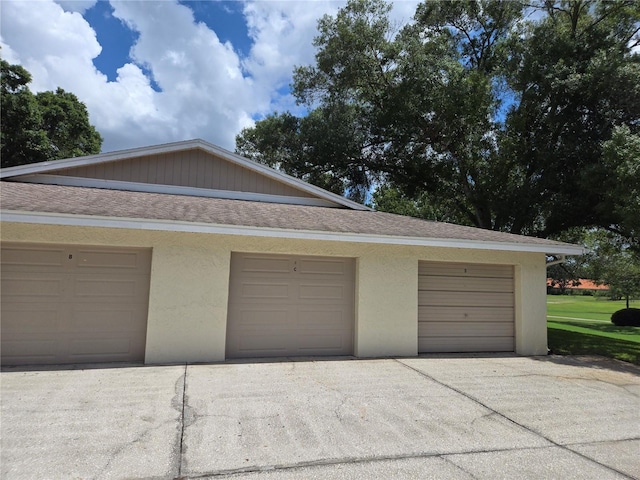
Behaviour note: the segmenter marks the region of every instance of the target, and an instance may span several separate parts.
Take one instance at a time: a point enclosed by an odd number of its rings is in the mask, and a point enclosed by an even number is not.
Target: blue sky
[[[335,14],[346,2],[342,0],[247,0],[243,1],[113,0],[2,0],[0,39],[2,57],[11,63],[22,64],[33,76],[31,87],[34,92],[60,87],[75,94],[88,108],[90,119],[104,138],[103,152],[195,138],[201,138],[233,151],[235,137],[240,131],[271,112],[289,110],[301,114],[289,91],[293,66],[313,63],[315,51],[312,45],[318,19],[325,14]],[[392,17],[400,25],[410,19],[418,2],[413,0],[395,2]]]

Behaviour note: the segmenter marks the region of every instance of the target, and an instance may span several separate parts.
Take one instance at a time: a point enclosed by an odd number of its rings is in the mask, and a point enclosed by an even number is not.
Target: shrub
[[[636,308],[626,308],[617,311],[611,315],[611,319],[612,323],[618,326],[635,326],[640,327],[640,309]]]

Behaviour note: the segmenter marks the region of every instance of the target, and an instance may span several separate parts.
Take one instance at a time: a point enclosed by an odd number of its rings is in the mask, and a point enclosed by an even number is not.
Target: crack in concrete
[[[461,470],[463,473],[469,476],[474,480],[476,480],[480,477],[478,477],[471,472],[459,465],[455,463],[450,459],[448,457],[451,455],[443,455],[439,458],[441,458],[450,465],[451,465],[457,469]],[[539,447],[542,448],[546,448],[544,447]]]
[[[344,422],[343,421],[343,418],[340,412],[343,407],[344,407],[348,400],[348,397],[343,395],[341,399],[340,400],[340,404],[335,407],[333,411],[335,416],[340,423]]]
[[[461,467],[449,461],[446,457],[454,455],[474,454],[483,453],[496,453],[523,450],[537,450],[553,448],[549,446],[542,446],[538,447],[516,448],[485,449],[468,450],[456,452],[438,453],[434,452],[420,452],[404,454],[373,456],[334,458],[328,458],[304,461],[285,464],[276,464],[260,466],[256,465],[199,473],[182,477],[182,479],[187,479],[194,480],[202,478],[219,477],[242,474],[265,473],[264,472],[294,470],[303,468],[324,467],[329,466],[370,463],[389,461],[418,459],[435,458],[440,458],[464,471]],[[472,474],[468,474],[475,478]]]
[[[175,395],[172,400],[172,407],[179,412],[176,438],[174,450],[173,472],[170,476],[170,478],[180,479],[184,478],[182,475],[183,466],[185,419],[186,388],[188,363],[184,365],[184,373],[177,379],[175,386]]]
[[[490,411],[478,417],[477,417],[472,420],[470,425],[472,426],[478,422],[492,417],[496,416],[496,413],[492,411]]]
[[[130,447],[139,443],[146,437],[153,432],[162,428],[169,424],[173,423],[173,421],[167,421],[153,427],[148,428],[131,441],[118,447],[111,453],[107,462],[100,473],[92,478],[96,479],[103,478],[107,473],[107,471],[119,455],[121,455],[124,451]]]
[[[540,432],[532,428],[522,424],[502,413],[494,409],[479,399],[459,389],[445,383],[431,376],[426,373],[403,362],[397,359],[393,360],[423,377],[457,393],[490,411],[502,418],[524,430],[536,435],[555,446],[565,451],[579,456],[606,469],[614,472],[626,478],[632,478],[625,473],[619,470],[573,450],[564,445],[557,442],[549,438]]]
[[[173,419],[148,428],[143,431],[131,441],[118,447],[110,454],[109,458],[99,474],[92,478],[96,479],[104,477],[107,473],[108,470],[114,462],[124,451],[132,446],[137,444],[144,440],[148,435],[155,431],[165,427],[167,425],[173,423]],[[178,389],[179,389],[178,385],[187,373],[185,369],[185,375],[182,375],[176,382],[175,390],[176,394],[172,399],[171,403],[173,408],[180,411],[182,409],[177,404],[177,398],[179,394]],[[182,418],[178,421],[182,424]],[[179,449],[181,452],[181,444]],[[162,479],[166,477],[158,477]]]

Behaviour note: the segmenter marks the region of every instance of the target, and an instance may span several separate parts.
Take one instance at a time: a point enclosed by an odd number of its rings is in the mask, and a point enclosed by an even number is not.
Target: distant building
[[[592,280],[588,279],[568,280],[558,280],[550,278],[547,278],[547,292],[550,293],[560,294],[566,291],[580,293],[587,291],[595,292],[598,291],[609,291],[609,285],[597,284]]]

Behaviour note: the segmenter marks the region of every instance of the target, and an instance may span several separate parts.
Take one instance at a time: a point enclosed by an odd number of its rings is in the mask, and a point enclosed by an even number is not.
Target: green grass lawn
[[[566,296],[548,295],[547,300],[547,317],[549,347],[553,353],[562,354],[596,354],[634,363],[640,364],[640,327],[620,327],[613,325],[610,321],[611,313],[626,307],[625,301],[613,301],[603,298],[584,296]],[[640,301],[634,301],[629,305],[636,308],[640,307]]]

